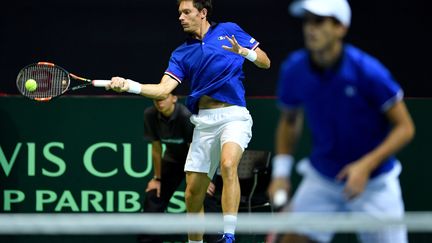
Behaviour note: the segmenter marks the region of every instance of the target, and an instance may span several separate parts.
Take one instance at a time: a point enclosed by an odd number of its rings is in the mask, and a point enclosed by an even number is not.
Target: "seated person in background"
[[[146,108],[144,112],[144,135],[146,139],[152,143],[152,157],[154,176],[148,183],[145,191],[146,193],[143,205],[144,213],[162,213],[167,209],[170,199],[179,186],[185,178],[184,166],[192,137],[194,126],[190,121],[191,112],[182,104],[177,102],[178,98],[173,92],[167,98],[160,100],[153,100],[154,106]],[[150,242],[154,243],[163,242],[162,236],[154,235],[138,235],[138,242],[142,243],[146,242]],[[166,144],[166,151],[162,154],[162,143]],[[214,185],[209,185],[209,194],[214,190]]]

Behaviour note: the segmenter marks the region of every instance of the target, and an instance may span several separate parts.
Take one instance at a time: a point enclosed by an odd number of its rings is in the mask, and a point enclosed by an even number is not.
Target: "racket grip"
[[[105,87],[112,81],[110,80],[92,80],[92,85],[96,87]]]

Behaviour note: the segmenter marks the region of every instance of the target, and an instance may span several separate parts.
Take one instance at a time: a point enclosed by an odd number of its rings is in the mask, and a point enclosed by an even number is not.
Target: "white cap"
[[[344,26],[349,27],[351,19],[351,10],[347,0],[297,0],[290,5],[290,13],[294,16],[299,17],[303,16],[306,11],[319,16],[326,16],[333,17],[340,21]]]

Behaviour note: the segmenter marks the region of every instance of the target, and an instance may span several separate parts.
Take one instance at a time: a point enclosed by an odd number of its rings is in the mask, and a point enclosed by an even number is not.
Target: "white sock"
[[[189,240],[189,243],[203,243],[203,240],[197,241]]]
[[[235,230],[237,222],[237,216],[235,215],[225,215],[223,216],[224,226],[224,233],[229,233],[234,235]]]

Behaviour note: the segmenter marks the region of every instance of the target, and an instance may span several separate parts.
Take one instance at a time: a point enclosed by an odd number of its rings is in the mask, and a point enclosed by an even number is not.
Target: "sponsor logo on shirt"
[[[347,85],[345,88],[345,95],[348,97],[352,97],[356,95],[357,91],[355,87],[350,85]]]
[[[182,138],[172,138],[170,139],[162,139],[160,140],[164,143],[176,144],[180,144],[184,143],[184,139]]]
[[[223,40],[227,38],[224,36],[220,36],[219,35],[218,40]]]

